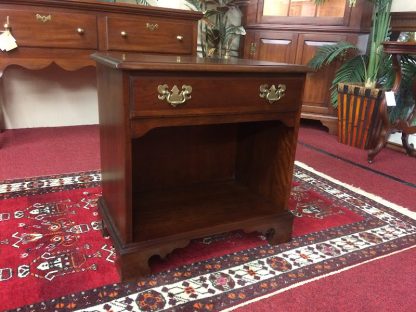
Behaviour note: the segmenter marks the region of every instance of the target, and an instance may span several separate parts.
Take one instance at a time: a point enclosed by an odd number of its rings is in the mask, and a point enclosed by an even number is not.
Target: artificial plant
[[[349,83],[360,84],[368,88],[372,88],[379,87],[387,90],[392,88],[394,80],[394,74],[392,64],[391,56],[383,52],[383,47],[382,43],[389,40],[390,30],[390,13],[392,0],[365,0],[374,3],[369,40],[366,54],[361,54],[357,46],[347,42],[342,42],[332,45],[325,45],[319,48],[314,56],[311,60],[308,65],[314,69],[318,69],[335,61],[339,61],[342,63],[336,72],[330,89],[331,93],[331,101],[334,107],[337,107],[337,87],[338,83]],[[414,103],[406,89],[414,78],[416,74],[416,60],[412,57],[407,57],[402,59],[403,71],[403,81],[400,94],[397,108],[391,110],[390,115],[391,119],[395,119],[404,112],[408,110],[408,106]],[[315,0],[315,3],[320,4],[331,0]],[[350,0],[350,5],[355,5],[355,0]]]
[[[234,25],[230,22],[228,14],[232,9],[238,9],[249,4],[250,0],[185,0],[188,5],[191,9],[197,10],[202,12],[204,16],[200,24],[199,34],[202,51],[202,55],[205,57],[209,56],[227,57],[233,41],[237,36],[246,34],[244,27],[239,25]]]

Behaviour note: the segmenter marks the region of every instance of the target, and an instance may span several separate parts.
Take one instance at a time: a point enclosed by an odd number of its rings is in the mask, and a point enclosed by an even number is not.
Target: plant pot
[[[363,149],[373,149],[376,145],[380,137],[383,128],[382,105],[384,95],[383,90],[375,88],[368,88],[357,85],[339,83],[338,86],[338,138],[339,142],[345,144]]]

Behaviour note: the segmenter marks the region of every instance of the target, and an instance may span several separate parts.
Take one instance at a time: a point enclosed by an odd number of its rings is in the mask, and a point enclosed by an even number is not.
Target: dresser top
[[[252,72],[273,73],[280,72],[303,73],[311,71],[308,67],[299,65],[244,59],[238,59],[234,58],[228,59],[202,58],[191,56],[161,55],[154,55],[138,53],[106,52],[92,54],[92,58],[99,63],[103,64],[112,68],[127,70],[140,70],[163,71],[178,71],[233,72]]]

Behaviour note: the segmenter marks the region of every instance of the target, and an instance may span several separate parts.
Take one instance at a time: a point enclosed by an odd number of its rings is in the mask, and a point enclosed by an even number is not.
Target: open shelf
[[[293,129],[278,121],[263,121],[258,122],[172,127],[162,127],[153,129],[142,137],[132,140],[132,151],[135,161],[133,165],[132,228],[132,240],[137,243],[163,239],[180,239],[184,237],[200,237],[217,232],[235,229],[250,228],[254,223],[259,225],[272,221],[274,217],[285,213],[287,201],[287,191],[289,184],[286,161],[292,156],[287,139],[292,137]]]
[[[144,241],[194,231],[204,235],[204,231],[220,225],[227,226],[231,224],[275,214],[276,207],[251,191],[246,187],[234,181],[224,181],[199,184],[180,188],[142,193],[136,196],[137,200],[136,204],[139,208],[134,215],[135,230],[134,235],[134,241]]]

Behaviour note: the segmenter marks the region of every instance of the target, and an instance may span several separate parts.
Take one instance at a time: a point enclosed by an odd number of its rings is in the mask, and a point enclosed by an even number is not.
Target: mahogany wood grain
[[[228,113],[290,111],[296,111],[298,108],[296,100],[298,96],[298,91],[299,77],[285,75],[277,76],[279,75],[257,77],[245,76],[234,74],[221,74],[207,73],[202,76],[198,73],[175,75],[141,73],[138,78],[134,77],[131,82],[132,86],[133,95],[131,116],[168,116],[209,114]],[[157,89],[160,84],[167,84],[170,91],[175,84],[180,90],[184,84],[192,87],[191,99],[184,103],[174,107],[164,100],[158,99],[158,94]],[[276,88],[281,84],[286,86],[285,96],[280,100],[274,103],[269,103],[268,99],[260,98],[260,86],[266,84],[270,87],[275,84]],[[227,103],[223,104],[226,97]],[[209,98],[205,94],[210,94]]]
[[[126,79],[120,71],[108,69],[98,64],[97,69],[97,83],[99,107],[100,139],[101,168],[105,168],[102,172],[102,180],[105,181],[102,185],[102,193],[108,204],[109,212],[113,217],[112,221],[117,229],[117,235],[125,242],[132,242],[132,225],[130,216],[132,211],[131,194],[131,147],[128,123],[127,105],[128,101],[127,96],[128,92],[125,81]]]
[[[17,42],[18,48],[8,52],[1,52],[0,65],[0,75],[8,65],[19,65],[29,69],[39,69],[44,68],[54,62],[65,69],[73,70],[96,64],[90,60],[90,53],[112,49],[132,51],[145,51],[153,53],[170,53],[196,55],[197,22],[203,15],[199,12],[188,11],[119,3],[112,3],[90,0],[41,0],[37,1],[17,0],[2,0],[0,11],[0,22],[5,25],[8,15],[10,29]],[[155,37],[155,32],[145,35],[145,32],[140,32],[140,25],[147,21],[156,21],[160,26]],[[130,36],[125,40],[120,40],[119,30],[126,28]],[[175,38],[183,33],[182,41]]]
[[[102,146],[103,196],[99,202],[100,212],[118,254],[118,265],[122,279],[133,279],[149,272],[148,259],[154,255],[164,256],[176,248],[184,247],[191,239],[238,229],[264,232],[271,244],[290,240],[293,217],[287,210],[288,198],[290,191],[300,113],[300,105],[307,67],[243,60],[232,63],[185,57],[180,63],[170,57],[136,55],[115,53],[93,54],[98,64],[99,96],[101,134]],[[157,98],[157,85],[167,82],[181,84],[190,80],[195,87],[192,94],[194,101],[184,104],[197,106],[192,113],[180,113],[181,107],[160,108]],[[281,99],[282,104],[279,109],[269,110],[268,105],[279,105],[279,101],[273,104],[259,104],[258,83],[263,82],[282,81],[288,84],[287,95]],[[255,111],[245,109],[251,105],[256,106]],[[144,115],[136,114],[142,109],[148,113]],[[247,95],[252,89],[255,95]],[[184,106],[184,112],[190,109]]]
[[[136,17],[132,18],[120,17],[110,17],[106,18],[107,37],[105,42],[107,43],[106,50],[145,52],[153,52],[183,54],[194,54],[196,49],[194,42],[194,35],[196,32],[196,24],[192,21],[182,21],[172,20],[170,21],[165,18],[149,17]]]
[[[265,31],[263,32],[257,32],[256,35],[255,41],[258,42],[258,46],[257,59],[263,60],[286,63],[295,64],[296,58],[296,54],[298,35],[296,32],[283,32]]]
[[[247,58],[274,61],[281,61],[306,65],[313,56],[320,45],[342,41],[356,43],[361,36],[369,32],[371,17],[372,7],[369,1],[358,1],[355,6],[351,8],[347,6],[343,17],[336,18],[326,17],[295,17],[263,16],[264,0],[253,0],[245,10],[247,17],[243,19],[247,34],[243,40],[243,55]],[[337,65],[332,65],[313,73],[308,74],[306,83],[304,100],[302,104],[302,118],[318,120],[328,128],[330,133],[337,134],[337,116],[330,102],[329,89]]]
[[[0,9],[0,21],[5,21],[7,16],[9,17],[9,22],[13,36],[16,38],[19,46],[24,47],[39,47],[62,48],[85,49],[98,49],[97,32],[97,18],[95,15],[77,12],[67,13],[48,8],[37,8],[29,11],[21,10]]]

